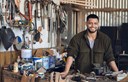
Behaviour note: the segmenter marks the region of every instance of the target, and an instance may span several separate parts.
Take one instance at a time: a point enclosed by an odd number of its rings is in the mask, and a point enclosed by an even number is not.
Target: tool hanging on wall
[[[60,33],[63,33],[66,28],[66,23],[67,25],[66,21],[67,23],[66,19],[67,15],[66,12],[62,6],[60,6],[59,10],[59,14],[60,26]]]
[[[51,30],[53,34],[52,43],[54,43],[54,45],[57,45],[57,38],[56,40],[57,34],[57,19],[56,19],[57,17],[56,10],[57,12],[57,8],[58,4],[57,6],[54,2],[50,3],[52,4],[52,26]]]
[[[15,39],[15,35],[11,28],[6,28],[4,25],[1,29],[0,36],[1,34],[1,39],[5,49],[8,50],[12,45]]]
[[[41,24],[44,30],[44,19],[43,21],[44,17],[42,12],[44,12],[43,9],[44,5],[46,5],[44,0],[31,0],[31,3],[34,4],[35,4],[36,14],[37,12],[37,18],[40,18],[41,20]]]
[[[36,14],[37,16],[37,11],[35,9],[34,14],[35,23],[34,30],[34,39],[36,42],[40,42],[41,43],[42,42],[41,35],[40,31],[42,31],[41,27],[38,28],[41,30],[37,30],[37,19],[36,21],[37,17]]]
[[[32,21],[32,5],[30,1],[29,0],[25,0],[24,5],[25,14],[24,14],[19,11],[18,13],[22,16],[27,20],[30,27],[31,29],[33,24]]]
[[[2,2],[2,8],[4,8],[4,0],[2,0],[1,4]]]
[[[14,50],[16,51],[20,51],[22,49],[28,49],[29,48],[29,44],[32,42],[29,40],[29,37],[25,37],[26,32],[25,34],[26,30],[26,28],[23,28],[23,35],[22,33],[23,42],[20,36],[16,36],[13,46]]]
[[[44,23],[45,25],[45,20],[47,17],[47,13],[48,13],[46,8],[47,6],[48,5],[44,3],[43,8],[43,15]],[[44,26],[44,28],[45,28],[45,27]]]
[[[59,15],[59,9],[56,10],[56,16],[57,14],[56,18],[57,22],[56,20],[57,28],[57,47],[60,48],[61,46],[61,42],[60,29],[60,22],[59,18],[60,20]]]
[[[2,9],[2,4],[0,2],[0,16],[1,26],[5,25],[4,24],[4,21]]]
[[[13,21],[15,17],[15,13],[17,12],[14,0],[6,0],[5,11],[5,19],[8,25],[11,26],[13,25]]]
[[[12,26],[16,27],[14,26],[23,27],[29,27],[29,31],[33,30],[32,29],[33,22],[32,21],[32,5],[30,1],[29,0],[25,0],[24,2],[25,14],[21,13],[20,9],[19,11],[20,1],[19,0],[15,0],[15,2],[13,4],[15,8],[16,13],[15,11],[15,13],[20,16],[21,20],[17,20],[13,19],[12,23],[14,24]],[[22,20],[22,18],[26,19],[27,20]],[[24,26],[23,24],[24,22]],[[20,23],[20,24],[19,25],[19,23]]]
[[[32,19],[32,6],[29,0],[25,0],[24,6],[27,11],[28,14],[27,15],[25,11],[25,16],[24,14],[20,12],[19,8],[20,4],[20,1],[18,0],[6,0],[6,4],[5,9],[6,7],[5,14],[5,19],[8,25],[12,27],[17,26],[23,27],[23,25],[18,24],[19,25],[14,25],[18,23],[16,23],[15,18],[16,13],[18,16],[18,13],[21,18],[23,18],[21,17],[25,18],[26,20],[23,20],[22,19],[19,21],[25,21],[25,24],[26,22],[27,19],[27,24],[26,26],[24,24],[24,27],[29,27],[31,28],[30,31],[32,28],[32,24],[33,26]]]
[[[57,26],[58,24],[57,31],[57,36],[58,40],[57,38],[58,42],[58,44],[57,42],[58,47],[60,47],[62,42],[62,36],[60,34],[64,33],[65,30],[66,32],[67,19],[66,21],[67,17],[67,14],[63,7],[61,6],[60,5],[57,11],[56,10],[57,18]]]
[[[30,46],[26,43],[25,38],[25,29],[24,27],[22,36],[23,38],[23,44],[21,48],[24,49],[28,49],[29,47]]]
[[[0,34],[1,38],[0,36],[2,42],[5,49],[8,50],[10,48],[14,41],[15,37],[15,35],[11,28],[6,28],[4,21],[3,15],[2,12],[2,6],[0,2],[0,12],[1,16],[0,14],[1,18],[1,24],[2,28],[0,30]]]
[[[41,37],[42,33],[41,35],[42,27],[43,26],[39,26],[38,29],[39,34],[40,32],[40,37],[38,42],[41,43],[43,42],[41,41],[43,41]]]
[[[24,19],[29,20],[30,18],[29,19],[30,15],[29,17],[30,12],[29,14],[30,11],[28,10],[32,10],[31,4],[28,3],[30,3],[29,0],[25,0],[24,3],[24,15],[26,15],[28,17]]]
[[[36,21],[37,15],[36,17],[37,13],[37,10],[34,10],[34,17],[35,21],[34,30],[34,39],[35,41],[39,41],[40,34],[38,33],[37,28],[37,19]]]
[[[1,27],[3,24],[3,19],[2,6],[0,2],[0,15]],[[0,45],[1,43],[1,39],[2,35],[0,34]],[[1,29],[0,28],[0,33],[1,33]]]
[[[43,2],[41,2],[40,5],[40,12],[41,24],[44,30],[44,19],[42,11],[44,12],[43,9]]]
[[[20,9],[20,0],[14,0],[15,4],[15,5],[18,9],[19,11]]]
[[[51,43],[51,48],[52,46],[52,30],[53,26],[52,21],[52,5],[50,4],[47,5],[48,18],[48,42]]]
[[[32,20],[32,5],[30,1],[29,0],[25,0],[24,5],[25,14],[24,14],[19,11],[18,13],[22,16],[27,20],[31,22]]]
[[[39,4],[40,0],[36,0],[35,4],[36,10],[36,15],[38,19],[40,17],[39,8]]]

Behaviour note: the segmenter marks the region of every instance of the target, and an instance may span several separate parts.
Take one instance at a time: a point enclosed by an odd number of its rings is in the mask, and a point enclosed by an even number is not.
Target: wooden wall
[[[1,81],[2,77],[2,73],[1,75],[2,71],[2,67],[9,64],[14,63],[12,62],[16,61],[17,56],[19,55],[18,52],[12,51],[8,51],[4,52],[0,52],[0,82],[3,82]]]

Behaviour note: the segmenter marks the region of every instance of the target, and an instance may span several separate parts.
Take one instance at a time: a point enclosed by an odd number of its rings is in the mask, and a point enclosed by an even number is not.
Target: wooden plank
[[[118,82],[128,82],[128,76],[126,77],[120,81]]]
[[[5,52],[0,52],[0,66],[2,67],[5,63]]]
[[[80,0],[67,0],[69,1],[65,0],[60,0],[61,3],[69,4],[73,4],[86,7],[88,6],[89,7],[94,7],[94,3],[90,1]]]
[[[84,30],[85,26],[85,12],[81,11],[79,12],[77,12],[77,33],[78,33]]]
[[[95,11],[102,12],[100,11],[107,12],[120,11],[126,12],[127,10],[128,12],[128,9],[126,8],[121,9],[123,8],[116,9],[118,8],[95,8],[91,9],[82,9],[89,12],[91,11]]]
[[[7,64],[7,65],[15,62],[17,58],[18,54],[17,56],[16,52],[12,51],[8,51],[6,52],[5,53],[5,64]]]
[[[10,71],[4,70],[3,71],[3,80],[4,78],[3,82],[21,82],[21,80],[23,76],[18,73],[14,73]],[[35,82],[49,82],[49,81],[44,79],[44,80],[37,78],[36,77]],[[23,81],[26,82],[26,80]]]

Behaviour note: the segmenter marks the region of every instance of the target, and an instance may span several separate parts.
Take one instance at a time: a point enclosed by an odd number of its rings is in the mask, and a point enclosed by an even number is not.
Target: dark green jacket
[[[97,32],[97,36],[94,42],[94,45],[92,50],[89,45],[89,41],[87,37],[87,32],[86,30],[77,34],[72,38],[70,42],[67,50],[68,54],[68,56],[72,56],[75,60],[75,65],[76,69],[80,70],[81,73],[90,73],[92,70],[92,64],[96,63],[103,64],[103,61],[106,61],[108,63],[111,61],[115,60],[114,59],[113,53],[111,45],[111,41],[109,37],[103,33],[99,31]]]

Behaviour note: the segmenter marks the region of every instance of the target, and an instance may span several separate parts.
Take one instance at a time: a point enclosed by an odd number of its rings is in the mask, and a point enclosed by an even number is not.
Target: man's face
[[[87,26],[87,30],[91,33],[95,33],[99,28],[99,23],[98,19],[94,18],[89,18],[89,19],[86,24]]]

